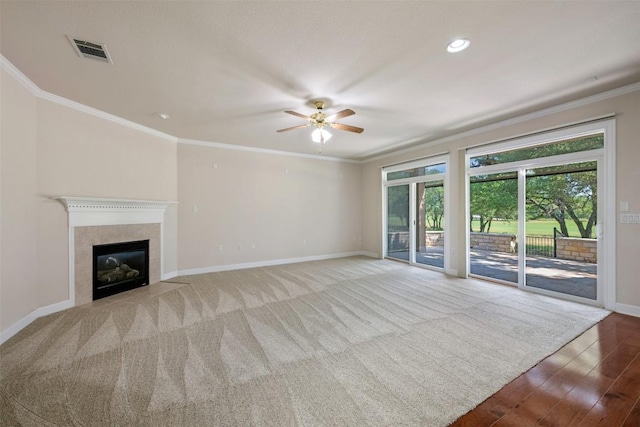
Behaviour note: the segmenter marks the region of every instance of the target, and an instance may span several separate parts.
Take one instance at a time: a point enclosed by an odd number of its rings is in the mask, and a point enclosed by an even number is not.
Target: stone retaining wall
[[[571,260],[592,263],[597,263],[597,239],[569,238],[557,238],[556,243],[556,256],[558,259]],[[512,234],[490,233],[471,232],[470,235],[470,247],[476,249],[498,252],[515,253],[516,243],[516,235]],[[390,232],[388,235],[388,250],[404,250],[408,249],[409,232]],[[425,247],[444,246],[444,233],[441,231],[425,232]]]
[[[444,246],[444,231],[425,231],[425,246],[428,247],[440,246]]]
[[[476,249],[498,252],[502,252],[511,253],[515,252],[516,235],[512,234],[490,233],[470,232],[470,247]]]
[[[407,231],[398,231],[394,232],[387,232],[388,239],[387,244],[387,249],[390,251],[405,251],[409,246],[409,241],[410,233]]]
[[[572,260],[593,263],[597,263],[597,239],[571,238],[563,238],[556,238],[556,257],[559,259]]]
[[[405,250],[408,246],[409,232],[399,231],[394,232],[388,232],[388,249],[393,250]],[[425,247],[444,246],[444,232],[440,231],[434,231],[430,232],[425,232]]]

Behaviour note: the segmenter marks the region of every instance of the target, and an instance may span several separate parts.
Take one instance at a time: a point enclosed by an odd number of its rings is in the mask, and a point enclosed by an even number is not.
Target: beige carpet
[[[512,288],[475,281],[447,278],[441,274],[392,262],[358,257],[184,277],[176,279],[189,284],[162,283],[39,319],[0,347],[1,426],[85,425],[346,426],[444,426],[471,409],[515,377],[607,315],[604,310],[522,292]]]

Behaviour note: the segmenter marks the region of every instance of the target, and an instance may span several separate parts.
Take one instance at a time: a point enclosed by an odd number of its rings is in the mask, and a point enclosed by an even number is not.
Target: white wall
[[[17,79],[15,69],[10,72],[2,68],[2,108],[0,115],[2,121],[1,172],[1,232],[0,332],[4,333],[15,325],[24,325],[35,316],[44,313],[41,308],[62,303],[69,299],[68,242],[67,212],[61,202],[52,199],[58,196],[74,196],[177,201],[177,142],[172,140],[128,126],[46,99],[36,87]],[[171,207],[165,215],[165,229],[164,274],[177,271],[177,208]]]
[[[577,103],[571,108],[546,115],[534,115],[528,120],[489,129],[470,132],[466,136],[452,137],[441,143],[434,143],[421,148],[367,162],[363,166],[362,175],[363,189],[363,250],[371,252],[381,253],[381,231],[382,223],[381,200],[382,199],[380,167],[447,152],[451,154],[452,223],[447,229],[451,234],[455,256],[452,262],[460,274],[464,274],[465,267],[464,248],[465,243],[464,192],[465,179],[464,156],[466,148],[515,137],[586,120],[612,113],[616,114],[617,149],[616,160],[616,212],[620,201],[629,201],[630,212],[640,213],[640,192],[637,187],[640,182],[640,169],[637,164],[640,159],[640,90],[629,93],[584,104]],[[640,316],[640,267],[638,263],[640,256],[640,224],[622,224],[618,222],[615,232],[617,245],[616,286],[617,302]]]
[[[19,83],[4,71],[0,70],[1,109],[0,114],[1,125],[0,144],[0,332],[4,330],[39,306],[37,272],[33,265],[37,255],[37,161],[37,103],[35,98]]]
[[[178,152],[179,235],[178,256],[180,270],[204,269],[219,266],[338,254],[360,250],[361,226],[360,165],[349,163],[225,149],[179,143]]]

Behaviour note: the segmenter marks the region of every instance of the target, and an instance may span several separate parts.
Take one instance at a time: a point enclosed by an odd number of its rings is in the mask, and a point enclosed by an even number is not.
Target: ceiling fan
[[[325,105],[323,101],[316,101],[314,104],[318,111],[312,115],[308,116],[292,111],[284,111],[286,113],[308,120],[308,123],[278,130],[276,132],[282,132],[309,127],[317,127],[312,134],[312,140],[321,144],[321,145],[333,136],[324,127],[330,127],[335,129],[358,133],[361,133],[365,130],[362,128],[335,122],[336,120],[356,114],[352,109],[346,109],[330,115],[325,114],[323,111]]]

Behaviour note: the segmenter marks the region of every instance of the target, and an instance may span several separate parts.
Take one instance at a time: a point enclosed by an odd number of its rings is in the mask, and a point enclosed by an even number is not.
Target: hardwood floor
[[[560,427],[583,426],[609,426],[640,427],[640,318],[614,313],[504,387],[477,407],[453,423],[454,427],[507,426],[556,426]]]

